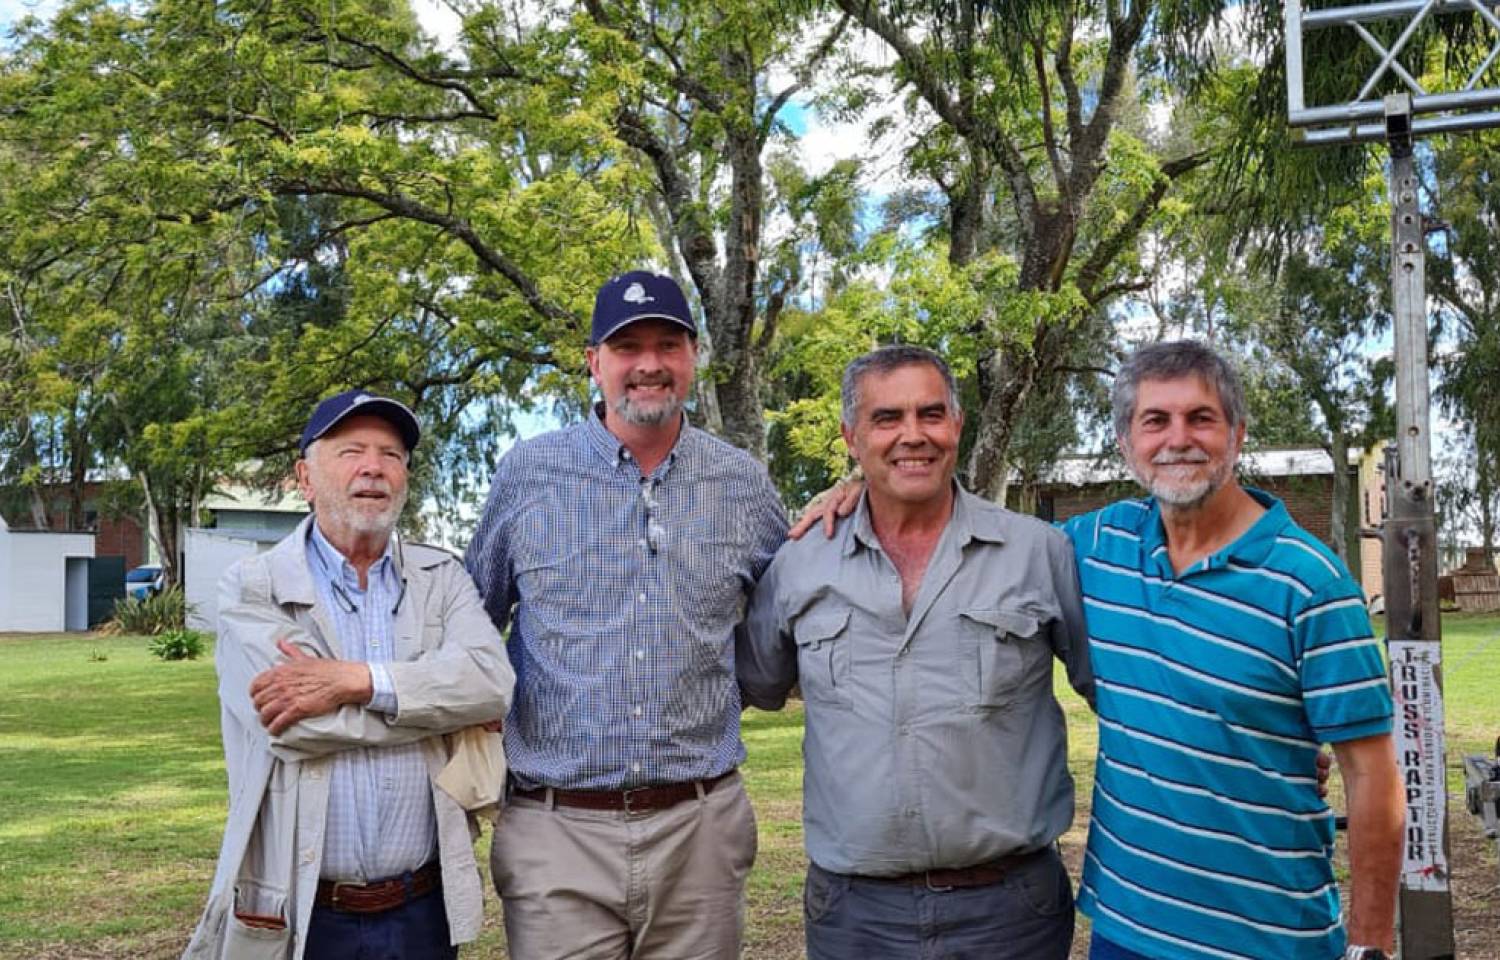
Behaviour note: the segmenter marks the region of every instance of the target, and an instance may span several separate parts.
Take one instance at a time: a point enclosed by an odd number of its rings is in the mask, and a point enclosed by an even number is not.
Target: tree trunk
[[[1347,516],[1350,493],[1350,474],[1348,466],[1348,439],[1342,430],[1333,430],[1331,434],[1328,450],[1333,462],[1332,499],[1330,517],[1330,546],[1346,566],[1353,566],[1353,561],[1349,555],[1347,537]]]
[[[979,383],[981,407],[977,430],[967,469],[966,485],[972,492],[998,503],[1004,503],[1008,488],[1007,452],[1023,406],[1035,383],[1036,359],[1026,347],[1002,347],[981,363]]]
[[[991,170],[982,152],[971,150],[971,159],[965,179],[953,189],[948,191],[950,232],[949,261],[953,266],[963,266],[972,261],[978,252],[987,217]]]
[[[163,588],[171,588],[180,582],[176,559],[176,525],[167,516],[146,470],[142,469],[136,472],[142,487],[148,524],[148,535],[155,546],[163,569]]]
[[[28,490],[28,496],[33,525],[36,530],[43,531],[49,530],[51,525],[46,503],[39,485],[31,485]]]
[[[715,357],[711,369],[724,439],[743,449],[762,462],[767,458],[764,416],[760,398],[760,369],[753,334],[758,311],[756,295],[764,203],[762,147],[751,109],[747,118],[726,125],[725,150],[731,173],[729,221],[724,236],[724,264],[716,290],[701,292]],[[737,90],[752,98],[755,90],[755,66],[743,51],[727,50],[720,55],[726,75],[734,79]]]
[[[85,498],[89,460],[86,420],[81,422],[74,402],[74,409],[70,410],[67,426],[69,469],[67,529],[77,531],[85,530]]]
[[[1476,494],[1479,506],[1481,542],[1486,564],[1493,568],[1495,560],[1496,520],[1494,511],[1495,483],[1493,458],[1481,452],[1476,458]]]

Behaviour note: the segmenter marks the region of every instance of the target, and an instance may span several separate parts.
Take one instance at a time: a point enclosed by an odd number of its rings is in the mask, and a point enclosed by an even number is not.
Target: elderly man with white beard
[[[186,958],[454,958],[459,944],[476,938],[482,921],[482,889],[471,843],[471,817],[437,782],[450,758],[446,733],[498,721],[508,709],[515,678],[497,633],[459,559],[446,551],[400,542],[393,533],[406,500],[408,459],[420,436],[412,411],[395,401],[354,389],[321,402],[303,432],[296,479],[315,512],[275,548],[232,567],[221,583],[216,655],[231,808],[213,888]]]

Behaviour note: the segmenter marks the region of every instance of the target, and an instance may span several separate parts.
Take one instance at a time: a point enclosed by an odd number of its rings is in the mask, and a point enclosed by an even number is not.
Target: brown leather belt
[[[316,906],[344,912],[365,914],[388,911],[441,887],[440,863],[435,860],[406,876],[396,877],[364,884],[324,880],[319,881],[314,901]]]
[[[704,780],[643,787],[622,791],[567,790],[543,787],[528,789],[517,786],[512,788],[512,796],[545,803],[550,801],[553,805],[605,811],[623,811],[631,813],[659,811],[698,797],[700,784],[702,794],[706,794],[737,772],[732,769],[724,774]]]
[[[855,879],[873,882],[912,885],[922,885],[938,891],[989,886],[1000,883],[1009,873],[1047,853],[1050,847],[1026,853],[1009,855],[986,863],[958,869],[936,869],[893,876],[873,876],[857,875]]]

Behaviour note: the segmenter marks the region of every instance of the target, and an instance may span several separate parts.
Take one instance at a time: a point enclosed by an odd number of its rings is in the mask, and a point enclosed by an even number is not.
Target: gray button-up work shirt
[[[1073,816],[1073,783],[1067,767],[1066,728],[1051,686],[1053,656],[1065,663],[1073,688],[1093,700],[1084,621],[1071,547],[1063,533],[1040,521],[1006,511],[958,488],[951,519],[931,557],[909,617],[903,612],[901,578],[873,531],[866,500],[830,541],[816,532],[782,547],[755,592],[746,632],[738,648],[738,674],[747,703],[776,710],[799,681],[805,704],[804,821],[808,854],[820,867],[837,873],[886,876],[931,869],[965,867],[1044,847],[1068,828]]]

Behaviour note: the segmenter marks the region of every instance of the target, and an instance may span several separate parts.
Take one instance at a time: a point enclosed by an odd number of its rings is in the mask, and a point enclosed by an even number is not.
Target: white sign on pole
[[[1449,872],[1445,852],[1446,780],[1442,763],[1444,738],[1442,693],[1436,675],[1441,662],[1440,644],[1417,641],[1393,641],[1388,644],[1396,715],[1396,750],[1407,802],[1407,820],[1402,867],[1404,889],[1441,892],[1449,889]]]

